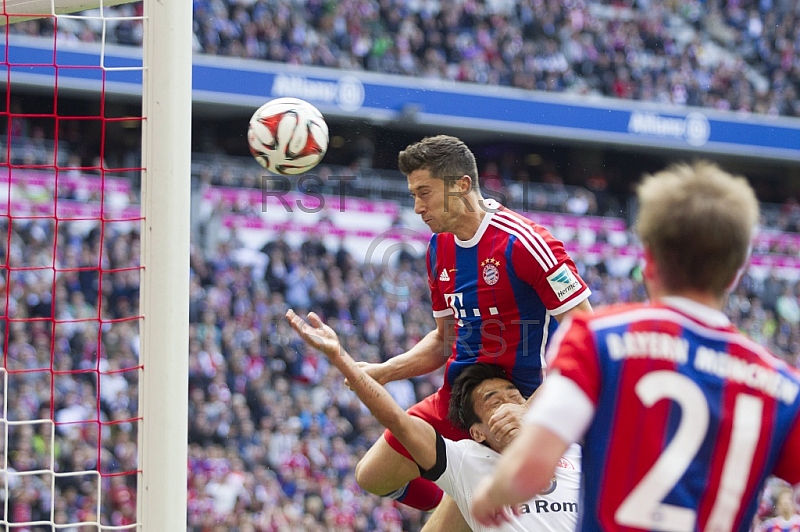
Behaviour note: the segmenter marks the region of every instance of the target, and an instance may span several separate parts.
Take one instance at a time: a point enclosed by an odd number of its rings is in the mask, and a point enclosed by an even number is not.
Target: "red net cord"
[[[136,147],[119,142],[120,132],[137,130],[142,120],[140,107],[119,103],[107,91],[108,73],[98,52],[96,64],[70,64],[71,54],[61,53],[57,17],[48,16],[16,26],[6,24],[2,62],[6,92],[0,120],[5,148],[0,153],[0,288],[4,294],[0,327],[3,333],[2,374],[3,416],[0,420],[4,462],[0,467],[8,485],[8,504],[0,517],[0,524],[22,530],[49,530],[66,525],[133,530],[136,524],[137,434],[141,420],[138,414],[139,341],[139,230],[142,220],[138,197],[141,168],[134,163]]]

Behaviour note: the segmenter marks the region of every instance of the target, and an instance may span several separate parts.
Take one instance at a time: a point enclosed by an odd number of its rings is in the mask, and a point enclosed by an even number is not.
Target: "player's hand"
[[[474,498],[470,510],[474,518],[481,524],[485,526],[495,527],[499,527],[506,522],[510,522],[514,514],[510,507],[494,502],[491,497],[492,489],[491,477],[485,477],[476,488]]]
[[[358,367],[381,385],[383,385],[387,383],[385,372],[385,367],[379,363],[370,363],[361,361],[356,363],[357,367]],[[350,386],[349,380],[345,379],[345,385]]]
[[[521,428],[521,422],[524,415],[528,410],[527,405],[521,405],[510,403],[506,403],[497,408],[497,409],[489,419],[488,424],[490,431],[497,440],[506,444],[510,443],[516,436],[519,432]]]
[[[292,327],[308,345],[321,352],[329,358],[340,356],[341,352],[341,346],[337,334],[327,325],[313,312],[308,314],[308,323],[304,320],[291,309],[289,309],[285,316]]]

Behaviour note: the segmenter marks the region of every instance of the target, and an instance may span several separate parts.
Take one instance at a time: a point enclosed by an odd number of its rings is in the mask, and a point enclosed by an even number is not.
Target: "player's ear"
[[[650,281],[654,279],[658,276],[657,271],[658,267],[654,258],[652,251],[648,247],[644,247],[644,254],[645,264],[642,273],[644,278]]]
[[[460,192],[466,194],[471,190],[472,186],[472,179],[469,175],[464,175],[458,180],[459,188]]]
[[[486,435],[481,425],[476,423],[471,426],[469,430],[470,437],[476,442],[481,443],[486,440]]]

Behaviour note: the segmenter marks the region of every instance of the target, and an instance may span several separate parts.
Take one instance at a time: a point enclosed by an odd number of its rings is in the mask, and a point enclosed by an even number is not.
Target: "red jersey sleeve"
[[[553,314],[558,315],[571,309],[587,298],[591,292],[578,273],[574,263],[565,250],[562,242],[553,237],[548,230],[541,226],[528,222],[527,226],[529,230],[522,232],[515,242],[512,252],[512,261],[516,274],[535,289],[547,309]]]
[[[791,484],[794,485],[800,484],[800,451],[800,421],[800,417],[797,417],[782,450],[777,463],[773,471],[773,474]]]
[[[567,319],[559,326],[546,353],[548,372],[557,372],[561,375],[570,379],[578,385],[596,407],[600,393],[600,367],[595,342],[585,317],[579,316]]]
[[[431,294],[432,306],[433,314],[434,318],[438,318],[450,315],[454,312],[447,304],[440,289],[439,282],[436,272],[437,268],[437,260],[436,253],[431,251],[434,246],[430,245],[437,236],[434,235],[428,245],[427,252],[427,266],[428,282]]]

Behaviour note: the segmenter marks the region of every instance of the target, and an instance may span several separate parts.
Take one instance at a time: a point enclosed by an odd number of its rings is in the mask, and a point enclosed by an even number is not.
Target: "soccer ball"
[[[270,101],[257,109],[250,120],[248,132],[248,141],[251,153],[262,166],[271,172],[284,175],[300,174],[309,170],[318,164],[326,152],[329,140],[327,124],[319,110],[309,103],[301,99],[284,97]]]

